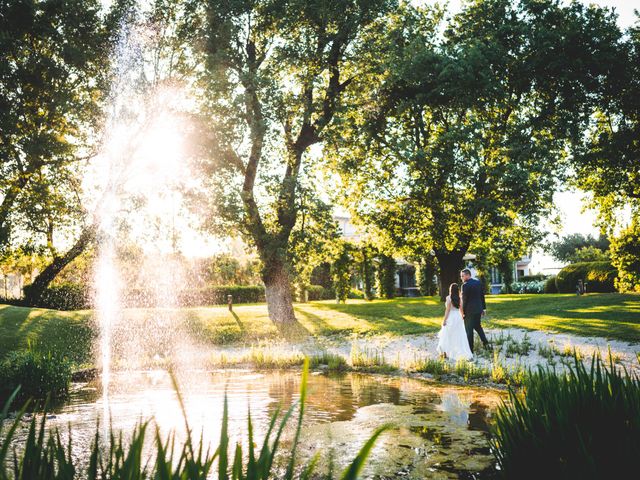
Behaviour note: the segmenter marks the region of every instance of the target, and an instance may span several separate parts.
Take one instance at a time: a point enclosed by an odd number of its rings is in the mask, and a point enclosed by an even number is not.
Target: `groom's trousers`
[[[481,312],[476,314],[465,314],[464,319],[465,328],[468,340],[469,345],[472,353],[474,349],[474,330],[477,332],[484,346],[488,345],[488,341],[485,334],[481,324]]]

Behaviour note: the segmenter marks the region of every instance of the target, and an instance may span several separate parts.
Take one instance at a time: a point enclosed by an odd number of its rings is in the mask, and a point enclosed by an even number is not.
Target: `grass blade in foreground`
[[[256,459],[253,449],[253,427],[249,416],[249,458],[245,459],[240,446],[236,447],[231,466],[228,457],[228,406],[225,394],[224,408],[219,445],[212,455],[209,450],[203,451],[202,445],[195,451],[182,400],[179,396],[187,431],[187,441],[178,452],[175,448],[175,437],[172,433],[164,442],[157,429],[153,435],[147,435],[149,422],[138,424],[128,441],[123,440],[122,433],[111,431],[106,448],[101,445],[98,426],[88,454],[87,465],[79,466],[71,455],[73,440],[71,434],[68,446],[62,443],[56,430],[46,433],[46,415],[39,420],[36,415],[31,419],[25,448],[19,453],[14,450],[14,459],[9,458],[10,447],[15,439],[15,432],[22,421],[26,406],[16,416],[8,430],[0,437],[0,480],[74,480],[85,477],[91,480],[113,478],[132,480],[154,479],[161,480],[204,480],[210,477],[214,460],[219,459],[218,480],[264,480],[280,478],[284,472],[274,468],[276,455],[284,428],[298,405],[298,420],[290,451],[281,453],[286,470],[286,477],[307,480],[315,477],[314,472],[319,456],[315,454],[306,466],[296,473],[295,457],[300,437],[307,391],[308,361],[304,362],[299,402],[291,406],[281,419],[278,429],[274,431],[280,412],[279,407],[272,417],[260,452]],[[345,470],[341,478],[345,480],[354,480],[359,475],[376,440],[389,427],[385,426],[378,429],[362,448],[354,460]],[[0,430],[7,417],[11,401],[16,398],[15,393],[0,414]],[[150,437],[153,442],[150,458],[145,458],[147,450],[145,443]]]

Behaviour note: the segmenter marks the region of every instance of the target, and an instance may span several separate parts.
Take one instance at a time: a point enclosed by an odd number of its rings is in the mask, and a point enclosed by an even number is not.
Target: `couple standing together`
[[[446,299],[446,309],[441,329],[439,333],[438,352],[448,358],[456,361],[461,359],[470,360],[473,356],[474,330],[477,331],[484,346],[488,348],[489,344],[481,324],[481,319],[486,313],[486,306],[483,288],[480,281],[472,277],[469,269],[463,269],[460,274],[462,282],[461,293],[457,283],[450,284],[449,295]]]

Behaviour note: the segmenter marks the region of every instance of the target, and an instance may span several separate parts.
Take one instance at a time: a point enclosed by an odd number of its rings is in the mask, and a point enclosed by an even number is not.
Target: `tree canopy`
[[[443,17],[441,10],[405,5],[391,16],[361,54],[361,61],[369,65],[368,73],[358,78],[347,91],[351,102],[334,140],[334,158],[348,189],[347,202],[359,216],[384,228],[400,244],[408,244],[418,251],[434,251],[439,262],[443,285],[456,281],[465,253],[471,248],[504,243],[503,238],[535,238],[539,219],[551,209],[553,192],[566,173],[568,146],[579,139],[590,114],[589,99],[606,67],[601,66],[618,45],[621,37],[613,16],[606,10],[574,3],[566,7],[555,1],[530,1],[488,0],[469,3],[441,32]]]

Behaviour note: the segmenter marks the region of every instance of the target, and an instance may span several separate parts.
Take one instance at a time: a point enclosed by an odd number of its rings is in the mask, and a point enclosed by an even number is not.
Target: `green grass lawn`
[[[545,330],[587,336],[596,336],[640,343],[640,295],[626,294],[593,294],[580,297],[573,295],[503,295],[487,297],[489,315],[484,322],[486,326],[497,328],[517,327],[534,330]],[[315,335],[380,334],[398,335],[435,332],[439,329],[444,307],[435,297],[372,301],[352,300],[344,305],[328,301],[298,304],[294,307],[303,330]],[[30,342],[38,349],[66,352],[77,363],[90,361],[92,357],[91,347],[96,336],[91,311],[64,312],[0,305],[0,357],[10,351],[26,348]],[[278,337],[278,332],[267,316],[266,304],[252,305],[236,305],[232,314],[223,306],[206,307],[164,311],[164,316],[173,317],[204,342],[216,344]],[[152,310],[132,309],[126,311],[127,321],[143,325],[158,314]]]

